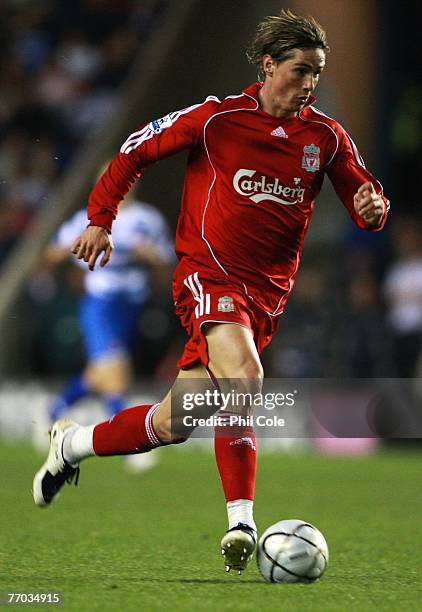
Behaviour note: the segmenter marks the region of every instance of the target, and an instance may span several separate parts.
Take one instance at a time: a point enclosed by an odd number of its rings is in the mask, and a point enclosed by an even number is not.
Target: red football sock
[[[93,435],[93,447],[96,455],[103,456],[143,453],[163,444],[154,432],[152,421],[152,417],[159,404],[154,405],[142,405],[123,410],[115,415],[109,420],[99,424],[94,428]]]
[[[257,457],[256,439],[252,426],[231,425],[215,427],[215,450],[216,460],[227,502],[239,499],[245,499],[254,500]],[[228,419],[235,414],[221,411],[217,415]]]

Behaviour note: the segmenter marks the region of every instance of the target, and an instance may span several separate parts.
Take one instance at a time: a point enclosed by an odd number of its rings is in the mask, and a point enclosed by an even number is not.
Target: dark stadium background
[[[421,534],[420,401],[422,314],[422,243],[419,178],[422,174],[420,143],[422,111],[420,8],[416,1],[370,0],[212,0],[1,0],[0,7],[0,431],[1,494],[0,603],[3,591],[61,591],[68,610],[207,610],[329,610],[420,610],[420,546],[416,545]],[[66,490],[56,507],[45,513],[34,508],[29,487],[43,456],[32,446],[31,435],[54,390],[84,366],[84,354],[77,322],[77,306],[82,290],[82,271],[70,263],[53,272],[43,262],[41,253],[65,218],[84,205],[96,172],[138,125],[214,95],[236,94],[257,77],[243,54],[257,21],[284,8],[316,16],[326,29],[331,50],[317,93],[319,108],[340,121],[353,136],[369,168],[380,179],[392,203],[391,216],[383,233],[357,231],[328,183],[318,199],[295,288],[280,322],[279,332],[264,357],[265,375],[274,379],[314,379],[351,381],[352,394],[329,397],[334,406],[352,413],[364,379],[403,380],[403,396],[375,406],[379,432],[388,434],[409,415],[416,425],[407,440],[352,439],[306,438],[262,442],[256,511],[260,530],[278,520],[300,516],[316,524],[327,537],[331,556],[329,570],[321,582],[308,588],[264,585],[255,566],[238,582],[223,573],[217,544],[225,528],[224,503],[207,441],[158,451],[160,465],[142,477],[126,474],[119,459],[84,463],[78,489]],[[167,386],[186,337],[173,312],[170,288],[158,285],[139,326],[135,359],[136,381],[129,400],[139,402],[154,395],[154,384]],[[184,153],[145,171],[138,195],[161,209],[174,229],[177,219],[185,159]],[[87,402],[75,411],[75,418],[91,423],[104,416],[99,402]]]
[[[162,0],[114,2],[89,0],[74,2],[3,2],[1,12],[0,196],[1,354],[0,369],[3,377],[63,378],[81,367],[84,358],[75,316],[76,303],[81,291],[81,272],[69,265],[53,276],[37,257],[59,222],[73,209],[83,206],[97,166],[116,151],[123,138],[139,124],[201,100],[211,94],[222,96],[238,92],[256,76],[244,58],[244,49],[258,19],[281,8],[280,2],[184,2],[176,4]],[[411,330],[414,338],[400,344],[390,320],[384,284],[392,265],[404,254],[399,250],[409,231],[419,223],[418,194],[414,184],[421,164],[417,135],[420,131],[420,84],[417,79],[420,56],[415,21],[409,18],[410,3],[376,2],[290,2],[291,8],[315,14],[326,27],[332,50],[317,94],[319,107],[342,122],[354,138],[369,167],[381,180],[394,208],[385,232],[376,235],[357,231],[328,185],[318,200],[295,291],[280,322],[280,332],[264,358],[267,376],[417,376],[421,328]],[[172,314],[170,294],[161,290],[154,298],[139,328],[137,367],[139,375],[170,376],[185,334]],[[185,158],[183,154],[146,171],[139,195],[162,209],[173,228],[176,224]],[[23,261],[12,259],[36,219],[54,209],[58,219],[31,236],[32,251],[24,247]],[[72,172],[78,189],[66,188],[66,207],[61,215],[62,198],[56,189]],[[422,267],[420,233],[412,253]],[[406,373],[399,367],[406,349],[412,351]],[[90,146],[89,169],[80,159]],[[422,295],[415,297],[422,309]]]

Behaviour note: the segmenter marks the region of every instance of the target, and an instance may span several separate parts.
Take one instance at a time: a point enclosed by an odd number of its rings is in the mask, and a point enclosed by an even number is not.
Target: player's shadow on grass
[[[168,582],[180,583],[197,584],[195,583],[202,584],[218,584],[233,585],[238,587],[240,583],[249,584],[254,583],[252,584],[258,583],[263,584],[263,581],[258,579],[246,579],[240,578],[240,580],[236,580],[236,582],[230,582],[226,579],[172,579],[165,581]]]
[[[226,579],[213,579],[207,578],[201,579],[191,578],[193,579],[185,578],[176,579],[166,578],[156,578],[146,577],[144,578],[138,578],[134,581],[145,582],[172,583],[191,584],[223,584],[231,586],[232,585],[238,587],[240,583],[247,584],[264,584],[263,580],[257,579],[246,579],[241,578],[238,580],[231,582]],[[236,578],[240,578],[237,575]]]

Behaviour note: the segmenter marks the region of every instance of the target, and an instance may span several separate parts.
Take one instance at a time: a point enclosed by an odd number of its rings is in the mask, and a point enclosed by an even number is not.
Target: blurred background
[[[325,26],[331,50],[317,93],[319,108],[342,123],[356,142],[368,168],[379,178],[392,204],[390,220],[382,233],[361,232],[355,227],[327,181],[317,202],[296,285],[280,323],[279,331],[263,358],[267,377],[310,378],[419,378],[421,369],[422,301],[422,232],[419,194],[412,179],[421,174],[420,140],[422,117],[418,20],[409,18],[409,4],[384,0],[301,0],[281,1],[167,0],[75,0],[71,3],[54,0],[3,0],[0,6],[0,282],[0,425],[3,436],[28,435],[37,415],[64,381],[84,369],[86,359],[78,316],[79,303],[84,291],[82,270],[69,261],[54,267],[43,256],[61,224],[84,205],[99,167],[116,153],[124,139],[141,124],[214,95],[236,94],[257,78],[254,70],[246,61],[244,51],[259,20],[284,8],[313,15]],[[136,398],[150,394],[152,383],[170,382],[176,373],[175,363],[187,338],[173,312],[169,282],[154,283],[137,326],[134,359],[134,381],[129,392]],[[145,171],[137,197],[155,206],[163,215],[174,236],[186,157],[182,154]]]

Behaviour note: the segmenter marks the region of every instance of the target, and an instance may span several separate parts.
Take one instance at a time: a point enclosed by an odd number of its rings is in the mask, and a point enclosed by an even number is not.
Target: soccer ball
[[[293,519],[278,522],[268,528],[259,539],[257,561],[259,570],[266,581],[276,583],[292,583],[296,582],[311,583],[317,581],[323,574],[327,566],[329,557],[327,544],[321,532],[311,524],[301,520]]]

